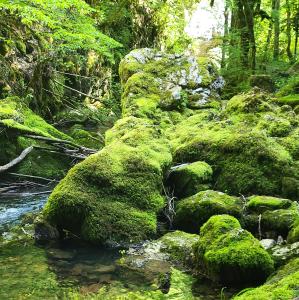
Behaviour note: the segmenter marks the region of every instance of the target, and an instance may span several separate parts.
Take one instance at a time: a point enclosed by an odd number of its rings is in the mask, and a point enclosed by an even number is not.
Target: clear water
[[[168,294],[164,295],[153,282],[152,277],[146,270],[134,270],[121,265],[119,261],[121,254],[119,250],[96,247],[77,241],[66,240],[61,242],[44,245],[37,245],[33,239],[26,237],[24,231],[20,230],[22,216],[29,212],[37,212],[42,208],[47,199],[47,195],[33,196],[25,193],[18,196],[0,198],[0,234],[2,234],[2,241],[0,238],[0,300],[47,299],[157,299],[221,299],[221,287],[216,287],[204,282],[197,282],[193,277],[178,270],[173,271],[172,285]],[[23,235],[22,239],[10,238],[9,242],[4,238],[10,235],[14,237]],[[159,264],[153,264],[155,273],[159,273]]]

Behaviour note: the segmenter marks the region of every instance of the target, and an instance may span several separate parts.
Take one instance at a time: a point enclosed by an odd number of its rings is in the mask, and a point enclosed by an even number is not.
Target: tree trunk
[[[278,60],[279,58],[279,47],[280,39],[279,41],[280,35],[280,0],[273,0],[272,7],[273,5],[273,12],[272,12],[274,23],[274,47],[273,56],[274,60]]]
[[[223,39],[222,52],[221,67],[224,68],[226,56],[227,46],[227,42],[229,31],[228,25],[229,19],[229,12],[227,4],[225,7],[224,16],[224,34]]]
[[[286,49],[289,60],[292,61],[293,58],[291,50],[291,10],[289,0],[286,0],[287,19],[287,26],[286,30],[287,40],[287,49]]]
[[[243,5],[244,9],[244,13],[247,27],[247,32],[251,51],[250,64],[251,69],[254,71],[256,67],[256,45],[255,41],[254,24],[254,1],[252,0],[242,0]]]

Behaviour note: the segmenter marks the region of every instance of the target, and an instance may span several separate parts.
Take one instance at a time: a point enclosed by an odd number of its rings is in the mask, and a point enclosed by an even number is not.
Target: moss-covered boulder
[[[244,217],[246,230],[247,229],[254,233],[257,233],[263,237],[277,238],[278,234],[286,238],[289,232],[293,227],[294,223],[299,220],[299,208],[297,203],[288,199],[278,198],[266,196],[253,196],[248,198],[248,201],[245,207],[246,213]]]
[[[238,220],[231,216],[225,215],[212,216],[201,228],[199,240],[194,249],[197,263],[197,267],[200,272],[214,281],[219,281],[224,283],[233,284],[256,283],[264,281],[274,269],[274,264],[272,259],[268,253],[263,249],[259,242],[247,231],[242,229]]]
[[[297,185],[290,184],[297,181],[299,177],[297,159],[298,161],[298,140],[296,132],[298,125],[298,119],[293,111],[282,111],[269,96],[259,90],[255,89],[249,93],[238,95],[229,100],[224,111],[210,110],[195,114],[177,124],[175,130],[167,131],[174,151],[174,162],[179,163],[188,163],[198,161],[205,161],[213,168],[213,184],[215,189],[237,195],[241,193],[245,195],[251,194],[276,195],[286,196],[296,200],[299,192]]]
[[[246,205],[246,207],[247,211],[257,213],[262,213],[268,210],[287,209],[291,207],[293,202],[291,200],[287,199],[283,199],[274,197],[266,196],[252,196],[248,198]]]
[[[163,179],[172,162],[171,146],[165,132],[166,128],[172,128],[176,119],[184,118],[190,111],[186,107],[187,96],[201,86],[202,78],[200,74],[200,67],[195,59],[183,55],[179,56],[163,53],[150,49],[142,49],[133,51],[124,58],[120,65],[120,75],[123,86],[122,103],[122,109],[123,117],[106,134],[104,149],[74,167],[56,188],[50,197],[44,211],[46,218],[61,230],[66,229],[87,240],[95,243],[118,242],[137,242],[155,236],[157,225],[156,215],[161,211],[165,204],[163,193]]]
[[[233,298],[235,300],[266,300],[271,299],[276,300],[285,300],[296,299],[299,295],[298,289],[299,277],[299,259],[297,258],[288,263],[288,264],[280,268],[273,276],[269,278],[265,284],[260,287],[251,289],[246,289]]]
[[[179,229],[189,232],[194,233],[198,233],[200,228],[211,216],[219,214],[228,214],[240,218],[242,213],[242,202],[239,198],[230,196],[224,193],[216,191],[210,190],[206,190],[198,193],[188,198],[181,200],[177,205],[175,219],[175,226]]]
[[[181,198],[190,196],[195,194],[201,191],[206,190],[210,188],[210,184],[212,177],[213,172],[211,167],[207,163],[198,161],[194,163],[188,164],[179,165],[171,168],[167,180],[167,186],[169,186],[170,190],[176,197]]]
[[[269,92],[274,92],[275,90],[275,84],[273,80],[270,75],[262,74],[258,74],[260,75],[251,75],[249,79],[249,83],[251,87],[257,87]]]

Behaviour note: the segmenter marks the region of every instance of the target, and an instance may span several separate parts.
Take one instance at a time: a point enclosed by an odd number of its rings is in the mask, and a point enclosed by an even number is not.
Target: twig
[[[93,79],[96,77],[94,76],[95,77],[90,77],[77,74],[70,73],[66,72],[59,71],[57,70],[53,70],[53,71],[61,74],[68,75],[72,76],[77,77],[88,79]]]
[[[4,172],[18,164],[25,159],[28,154],[34,149],[33,146],[29,146],[31,147],[26,148],[19,156],[7,164],[3,166],[0,166],[0,173],[3,172]]]
[[[52,80],[59,85],[63,86],[65,88],[75,92],[81,95],[83,95],[89,98],[91,98],[95,100],[100,101],[101,99],[97,97],[95,97],[91,95],[89,95],[83,92],[70,87],[65,85],[61,83],[56,80]]]

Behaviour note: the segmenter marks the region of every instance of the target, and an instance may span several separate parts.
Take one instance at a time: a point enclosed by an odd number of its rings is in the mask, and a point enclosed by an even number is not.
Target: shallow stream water
[[[78,241],[70,240],[44,245],[36,244],[32,238],[32,225],[25,225],[24,215],[39,211],[47,201],[47,195],[30,195],[30,193],[25,193],[17,196],[0,198],[0,300],[21,299],[230,299],[223,297],[222,287],[213,287],[208,283],[195,281],[191,276],[176,270],[174,281],[168,294],[164,295],[154,287],[151,280],[147,280],[148,276],[147,271],[140,270],[137,272],[128,268],[122,268],[118,262],[122,255],[120,249],[110,249],[91,246]],[[158,272],[160,263],[154,265]],[[103,294],[98,294],[99,289]]]

